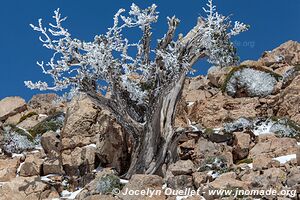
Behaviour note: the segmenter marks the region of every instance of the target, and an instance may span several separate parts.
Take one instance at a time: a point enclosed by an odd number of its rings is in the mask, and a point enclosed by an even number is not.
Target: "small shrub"
[[[57,131],[57,130],[62,128],[63,127],[64,117],[64,113],[60,112],[58,112],[53,115],[48,117],[36,125],[28,131],[32,136],[34,139],[37,135],[41,135],[44,133],[51,130],[52,131]]]
[[[96,192],[100,194],[110,194],[113,190],[113,189],[117,188],[121,190],[122,188],[122,183],[121,185],[119,177],[116,176],[112,174],[108,174],[100,178],[99,182],[97,184],[96,188]]]

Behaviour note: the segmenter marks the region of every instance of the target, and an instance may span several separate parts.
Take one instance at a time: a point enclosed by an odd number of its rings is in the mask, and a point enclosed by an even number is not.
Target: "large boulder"
[[[89,145],[91,146],[79,147],[75,147],[77,148],[70,150],[72,149],[64,150],[62,153],[62,161],[63,167],[66,173],[71,176],[82,176],[91,172],[95,167],[95,150],[96,150],[95,146]]]
[[[61,148],[60,134],[57,132],[51,131],[49,131],[45,133],[41,136],[41,145],[47,156],[47,157],[52,158],[57,158],[60,156]]]
[[[117,169],[119,172],[122,171],[127,158],[125,135],[123,129],[120,127],[106,110],[102,110],[95,105],[90,99],[85,96],[75,98],[69,103],[64,127],[61,134],[62,148],[62,162],[67,174],[72,175],[76,172],[78,173],[79,166],[88,172],[92,170],[100,164],[104,167],[108,165]]]
[[[276,112],[278,117],[282,117],[287,116],[291,119],[298,123],[300,123],[300,95],[299,97],[300,89],[300,76],[296,76],[290,85],[283,90],[278,97],[274,107],[275,107]]]
[[[50,115],[54,113],[55,112],[62,111],[64,107],[64,106],[63,102],[60,101],[59,96],[53,93],[48,93],[50,94],[39,94],[35,95],[30,99],[28,103],[28,107],[35,112],[36,112],[39,114],[48,114]]]
[[[238,180],[237,176],[236,176],[235,172],[228,172],[223,174],[215,180],[212,182],[208,184],[215,189],[225,189],[236,188],[249,189],[250,185],[250,183],[246,181],[244,181]]]
[[[263,62],[264,65],[272,67],[272,65],[276,64],[277,63],[285,63],[293,65],[295,64],[299,64],[300,58],[300,43],[291,40],[284,43],[278,47],[271,51],[267,52],[265,52],[262,56],[259,61]]]
[[[18,113],[20,113],[26,110],[27,108],[25,100],[20,97],[6,97],[0,101],[0,121],[4,121],[5,120],[9,117],[14,115]]]
[[[19,175],[22,176],[26,177],[33,176],[37,176],[41,174],[42,165],[43,161],[43,159],[42,159],[37,156],[33,154],[29,155],[28,155],[23,163],[21,163],[20,168]]]
[[[21,200],[28,199],[33,200],[46,199],[51,198],[49,199],[59,198],[59,194],[58,193],[54,188],[47,184],[42,182],[38,177],[18,177],[13,179],[9,182],[2,183],[2,186],[0,190],[0,198],[4,200]]]
[[[254,118],[259,115],[260,111],[256,109],[260,104],[258,98],[233,98],[226,96],[219,92],[219,93],[205,100],[196,102],[192,107],[191,111],[189,115],[189,119],[193,122],[196,122],[207,128],[213,128],[222,127],[224,122],[232,121],[240,118],[241,117],[250,118]]]
[[[77,147],[82,147],[91,144],[95,144],[97,141],[97,136],[101,131],[102,125],[102,121],[100,125],[98,120],[98,116],[101,110],[97,108],[89,98],[85,97],[75,97],[67,106],[67,110],[65,124],[61,134],[62,145],[62,149],[65,150],[69,149],[73,149]]]
[[[168,169],[174,176],[181,175],[191,175],[195,170],[195,168],[193,162],[189,160],[180,160],[175,163],[171,164]]]
[[[296,154],[298,147],[296,139],[290,138],[279,138],[272,134],[265,134],[267,135],[262,135],[258,136],[258,141],[256,145],[250,150],[249,154],[249,158],[253,158],[257,156],[264,155],[267,157],[272,158],[293,154]]]

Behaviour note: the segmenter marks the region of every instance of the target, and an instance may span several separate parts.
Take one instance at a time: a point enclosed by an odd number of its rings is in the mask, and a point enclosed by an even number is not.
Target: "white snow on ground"
[[[188,105],[186,106],[191,106],[196,102],[188,102]]]
[[[124,179],[120,179],[120,183],[125,184],[126,184],[130,181]]]
[[[96,148],[96,144],[90,144],[86,146],[91,147],[92,147]]]
[[[35,151],[30,151],[30,153],[39,153],[41,151],[37,150],[33,150]]]
[[[24,163],[23,161],[22,163],[20,163],[19,167],[17,169],[17,173],[16,177],[20,177],[19,176],[21,168]]]
[[[210,171],[206,174],[210,176],[214,179],[220,176],[218,172],[212,171]]]
[[[78,194],[84,189],[82,188],[79,189],[73,192],[70,192],[66,190],[63,190],[61,194],[61,199],[75,199]]]
[[[42,146],[38,145],[36,145],[35,148],[37,150],[42,150],[43,149]]]
[[[223,128],[214,128],[213,130],[215,134],[218,134],[221,130]]]
[[[48,115],[44,114],[40,114],[37,116],[42,117],[48,117]]]
[[[176,196],[176,200],[183,200],[189,197],[190,196]]]
[[[12,156],[12,158],[17,157],[21,157],[25,155],[23,154],[17,154],[13,153]]]
[[[290,155],[282,156],[274,158],[273,159],[273,160],[277,160],[278,161],[282,164],[286,164],[285,163],[290,161],[294,159],[296,159],[296,154],[292,154]]]
[[[253,163],[250,163],[246,165],[249,166],[250,169],[253,169]]]
[[[49,174],[45,176],[41,176],[41,181],[47,182],[48,183],[52,183],[53,181],[48,177],[57,176],[61,176],[57,174]]]
[[[266,134],[270,134],[271,132],[270,130],[273,124],[273,122],[267,121],[265,122],[263,122],[262,125],[255,127],[258,129],[254,129],[253,132],[256,136]]]
[[[192,125],[192,121],[191,123],[190,119],[188,119],[188,125],[193,128],[193,131],[199,131],[199,130],[196,126]]]

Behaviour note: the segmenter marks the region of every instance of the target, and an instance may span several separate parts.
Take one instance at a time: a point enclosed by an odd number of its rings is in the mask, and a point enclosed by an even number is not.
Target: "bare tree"
[[[31,24],[33,29],[41,33],[40,39],[45,47],[54,51],[53,56],[47,64],[38,63],[44,73],[53,77],[54,85],[50,86],[45,82],[32,83],[31,81],[24,81],[30,89],[51,90],[61,90],[69,88],[72,93],[83,92],[99,106],[110,110],[117,120],[133,138],[133,149],[130,167],[125,176],[129,177],[136,173],[144,173],[151,174],[156,173],[163,164],[173,162],[170,148],[177,136],[173,129],[176,105],[180,97],[185,79],[188,73],[199,59],[207,57],[209,62],[215,65],[224,66],[235,64],[238,60],[235,49],[229,38],[248,29],[244,23],[237,22],[232,26],[228,18],[219,14],[211,0],[208,0],[207,9],[203,8],[207,15],[206,17],[199,17],[196,26],[188,32],[187,36],[180,36],[175,40],[175,32],[180,21],[175,17],[168,18],[168,29],[163,38],[158,40],[156,49],[151,49],[152,24],[158,20],[158,15],[155,4],[143,10],[133,3],[127,17],[122,14],[126,11],[122,8],[115,14],[113,26],[104,34],[95,36],[94,41],[87,42],[72,38],[67,29],[63,28],[62,23],[67,18],[62,18],[59,10],[54,11],[55,24],[49,24],[50,28],[43,27],[41,18],[37,27]],[[139,28],[142,32],[142,38],[136,43],[131,43],[121,35],[126,28]],[[111,94],[109,99],[100,93],[109,89]],[[134,57],[130,55],[131,48],[135,49],[137,53]]]

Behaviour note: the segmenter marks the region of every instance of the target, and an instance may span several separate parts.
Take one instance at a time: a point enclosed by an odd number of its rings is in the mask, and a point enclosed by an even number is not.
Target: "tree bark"
[[[175,119],[176,106],[181,96],[185,78],[185,73],[183,73],[171,88],[170,86],[171,90],[167,91],[158,98],[156,105],[153,105],[153,109],[149,116],[150,120],[145,125],[144,131],[140,135],[140,140],[136,143],[137,145],[134,149],[131,158],[131,163],[128,171],[125,175],[126,178],[130,178],[134,174],[155,174],[160,168],[163,164],[168,162],[168,160],[172,160],[171,157],[175,155],[170,154],[173,148],[172,145],[177,145],[172,142],[176,139],[174,132],[173,127]],[[167,160],[165,159],[169,156]]]

